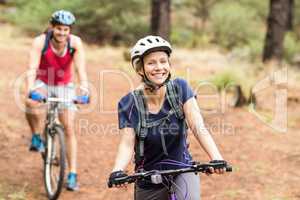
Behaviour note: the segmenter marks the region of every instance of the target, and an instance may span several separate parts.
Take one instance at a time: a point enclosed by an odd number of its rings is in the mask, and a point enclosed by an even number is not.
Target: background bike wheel
[[[48,130],[48,133],[46,135],[46,145],[44,165],[44,181],[46,190],[48,197],[50,200],[54,200],[58,198],[62,189],[64,180],[65,168],[65,158],[66,154],[65,150],[64,133],[63,128],[59,126],[55,126],[52,130]]]

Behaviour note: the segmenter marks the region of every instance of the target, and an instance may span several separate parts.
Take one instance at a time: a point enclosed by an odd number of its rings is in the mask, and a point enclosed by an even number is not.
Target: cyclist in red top
[[[29,67],[27,79],[26,96],[27,94],[26,105],[26,117],[32,132],[32,137],[30,150],[40,152],[44,150],[44,145],[39,133],[42,129],[41,124],[41,118],[38,114],[39,103],[28,98],[33,95],[48,96],[53,96],[70,100],[75,99],[75,88],[73,82],[73,64],[78,75],[80,83],[81,94],[87,98],[89,95],[88,82],[85,63],[85,56],[82,41],[78,36],[71,34],[71,30],[72,26],[75,22],[75,17],[70,11],[60,10],[53,13],[50,22],[50,27],[47,32],[36,37],[33,42],[30,52],[29,59]],[[74,127],[74,123],[76,106],[71,102],[59,104],[59,119],[65,128],[69,173],[67,183],[67,189],[74,191],[78,189],[76,168],[77,142]]]

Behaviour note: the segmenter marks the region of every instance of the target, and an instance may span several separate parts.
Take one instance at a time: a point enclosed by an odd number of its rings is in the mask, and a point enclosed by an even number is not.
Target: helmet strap
[[[144,68],[143,66],[143,71],[142,80],[146,85],[148,90],[149,88],[150,92],[152,92],[159,89],[163,86],[167,84],[169,81],[171,77],[171,73],[170,72],[166,80],[161,84],[157,84],[149,80],[145,73]]]

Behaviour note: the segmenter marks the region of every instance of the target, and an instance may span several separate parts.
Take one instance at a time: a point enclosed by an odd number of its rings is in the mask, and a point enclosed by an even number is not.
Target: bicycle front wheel
[[[64,129],[60,126],[54,126],[53,129],[46,130],[46,144],[44,164],[44,181],[47,195],[50,200],[56,200],[59,196],[63,186],[65,170],[65,157],[66,157],[64,137]]]

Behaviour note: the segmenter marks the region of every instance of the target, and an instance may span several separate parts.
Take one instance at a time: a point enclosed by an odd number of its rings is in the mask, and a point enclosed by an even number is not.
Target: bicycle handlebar
[[[36,91],[31,91],[28,96],[31,99],[35,101],[46,103],[49,102],[66,103],[84,104],[88,104],[90,100],[90,97],[87,95],[83,95],[75,96],[74,99],[69,99],[53,97],[48,97],[43,94],[40,93]]]
[[[84,100],[86,99],[83,100],[87,102],[82,102],[78,100],[78,97],[80,96],[76,97],[76,98],[71,100],[62,98],[52,97],[46,97],[38,100],[36,99],[31,98],[32,100],[44,103],[51,102],[64,103],[68,103],[83,104],[87,104],[88,102],[88,100]]]
[[[108,182],[108,186],[109,188],[113,187],[114,184],[119,184],[132,183],[138,180],[144,179],[145,178],[150,177],[152,182],[155,184],[159,184],[162,179],[161,178],[161,177],[172,176],[178,175],[184,173],[193,172],[197,173],[200,172],[205,173],[209,172],[209,168],[211,167],[215,169],[220,169],[225,168],[227,173],[228,172],[232,172],[232,167],[227,164],[228,163],[222,162],[218,162],[220,163],[212,163],[194,164],[187,168],[183,168],[171,170],[154,170],[135,173],[135,174],[119,178],[115,178],[113,182]]]

